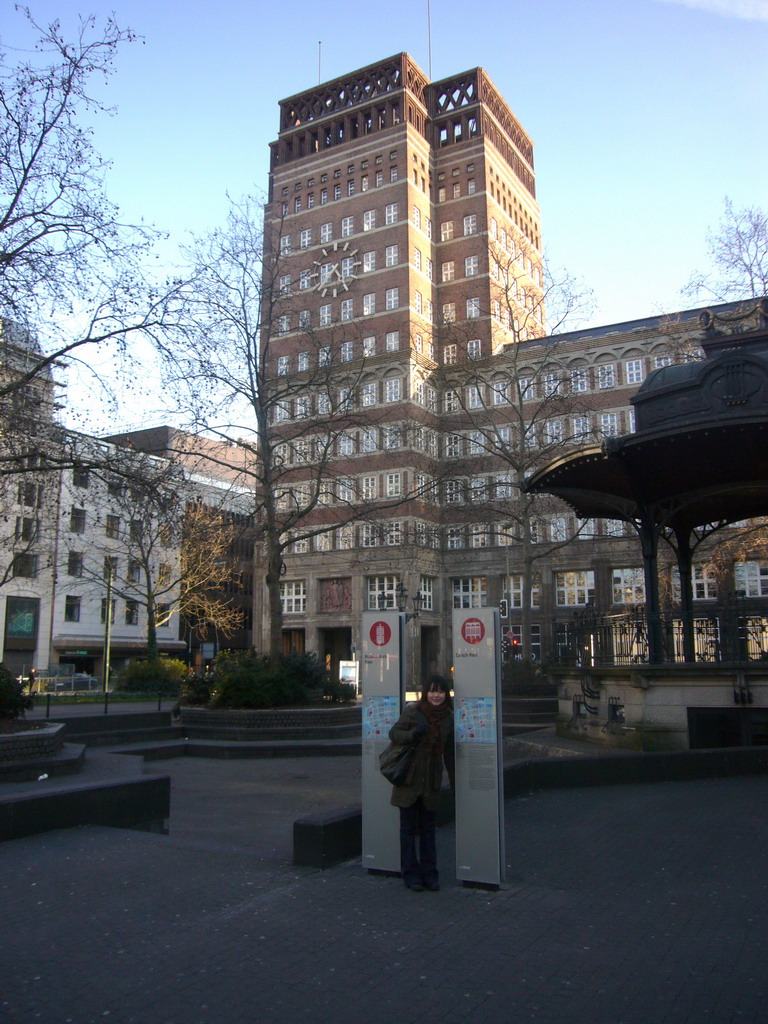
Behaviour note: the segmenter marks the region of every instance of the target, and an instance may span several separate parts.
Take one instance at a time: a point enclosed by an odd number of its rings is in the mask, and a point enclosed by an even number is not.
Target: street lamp
[[[409,613],[406,612],[408,597],[408,592],[401,580],[396,589],[397,601],[397,607],[400,612],[405,614],[405,619],[406,623],[419,617],[423,606],[424,596],[420,589],[414,596],[411,602],[413,611]]]

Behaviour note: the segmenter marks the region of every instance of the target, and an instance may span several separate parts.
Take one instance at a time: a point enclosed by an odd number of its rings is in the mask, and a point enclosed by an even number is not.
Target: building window
[[[400,378],[390,378],[385,381],[384,388],[385,402],[391,403],[400,401],[402,396],[402,382]]]
[[[718,595],[717,580],[715,572],[711,564],[694,564],[692,571],[693,596],[695,600],[716,600]]]
[[[101,623],[106,623],[107,607],[107,599],[102,597],[100,611],[100,619]],[[116,602],[113,598],[110,603],[111,604],[110,615],[110,622],[114,625],[115,617]]]
[[[363,231],[369,231],[374,229],[376,225],[376,211],[374,210],[364,211],[363,218]]]
[[[376,252],[368,252],[363,254],[362,268],[364,273],[369,273],[375,271],[376,267]]]
[[[480,339],[469,339],[467,343],[467,355],[469,359],[479,359],[482,353],[481,348],[482,343]]]
[[[545,420],[543,435],[545,445],[558,445],[562,443],[564,435],[563,422],[558,419]]]
[[[385,341],[385,348],[387,352],[398,351],[400,347],[399,331],[386,332]]]
[[[139,615],[139,606],[137,601],[132,599],[127,599],[125,603],[125,609],[124,620],[126,625],[138,625]]]
[[[74,577],[81,577],[83,573],[83,557],[82,553],[75,551],[68,551],[67,570],[67,575]]]
[[[616,413],[602,413],[600,417],[601,430],[603,437],[612,437],[618,435],[618,418]]]
[[[64,622],[80,622],[81,598],[77,596],[71,596],[69,595],[65,597],[64,618]]]
[[[311,270],[305,269],[300,271],[299,280],[299,290],[308,290],[311,286]]]
[[[634,568],[621,568],[612,570],[612,600],[614,604],[628,605],[645,604],[645,589],[644,576],[642,568]]]
[[[84,467],[75,467],[72,472],[72,484],[77,487],[87,488],[89,484],[89,470]]]
[[[69,532],[81,534],[85,532],[86,518],[86,513],[84,509],[76,507],[72,507],[70,513]]]
[[[377,382],[368,382],[361,385],[360,396],[361,406],[368,407],[375,405],[377,400]]]
[[[340,361],[343,362],[352,361],[354,357],[354,343],[350,341],[342,343],[340,347]]]
[[[339,200],[341,197],[341,184],[334,184],[334,200]]]
[[[456,550],[464,548],[464,527],[449,527],[446,532],[446,547],[450,550]]]
[[[277,371],[279,376],[288,375],[290,368],[290,356],[280,356],[278,359],[278,364]]]
[[[555,573],[556,605],[562,607],[583,606],[594,601],[595,592],[594,585],[594,571],[574,571]]]
[[[353,234],[354,226],[354,220],[352,216],[342,218],[341,224],[341,237],[348,237]]]
[[[376,311],[376,297],[375,293],[370,293],[363,296],[363,315],[373,315]]]
[[[340,316],[341,321],[348,321],[353,319],[353,298],[348,298],[341,301]]]
[[[480,297],[474,297],[466,300],[466,319],[475,319],[480,317]]]
[[[389,225],[397,222],[398,218],[398,206],[397,202],[392,204],[388,204],[385,208],[385,224]]]
[[[454,228],[453,221],[441,222],[441,241],[447,241],[453,239],[454,235]]]
[[[759,597],[768,596],[768,561],[741,561],[734,564],[734,577],[736,590],[744,593],[748,597]]]
[[[361,547],[374,547],[379,545],[379,538],[378,527],[373,523],[363,523],[361,530]]]
[[[355,193],[355,183],[353,179],[347,181],[347,192],[348,196],[353,196]]]
[[[454,343],[443,345],[443,361],[444,365],[453,365],[457,363],[458,357],[458,346]]]
[[[332,311],[331,304],[324,304],[319,307],[318,313],[319,319],[319,326],[323,327],[331,325],[332,320]]]
[[[402,491],[401,472],[386,473],[386,497],[397,497],[401,495]]]
[[[450,433],[445,436],[443,445],[444,451],[445,458],[457,458],[461,457],[463,445],[463,438],[461,434]]]
[[[320,226],[320,242],[324,244],[332,241],[333,233],[333,227],[332,223],[326,223]]]
[[[363,339],[362,343],[363,357],[371,357],[376,355],[376,340],[374,336],[369,336],[364,338]]]
[[[572,417],[573,427],[573,435],[574,439],[582,439],[588,437],[591,432],[591,427],[589,415],[576,415]]]
[[[644,378],[643,373],[643,360],[638,358],[637,359],[627,360],[625,364],[625,378],[627,384],[641,384]]]
[[[463,223],[465,236],[477,233],[477,216],[474,214],[464,216]]]
[[[453,608],[457,609],[464,608],[476,608],[485,607],[487,603],[487,581],[485,577],[466,577],[464,578],[453,578],[452,583]]]
[[[613,364],[603,364],[598,367],[598,387],[601,389],[607,389],[615,386],[615,368]]]
[[[399,248],[397,244],[387,246],[385,250],[385,265],[389,267],[397,265],[399,261]]]
[[[460,407],[458,392],[454,390],[446,390],[443,395],[443,411],[448,412],[457,411]]]
[[[392,575],[369,577],[367,581],[367,609],[372,610],[381,610],[382,605],[388,609],[396,609],[397,588],[399,584],[399,577]]]
[[[588,375],[586,370],[582,369],[572,371],[570,376],[571,382],[571,390],[575,393],[582,393],[588,391]]]
[[[480,386],[476,385],[469,385],[466,390],[466,400],[468,409],[477,409],[483,407],[483,400]]]
[[[107,515],[104,525],[104,531],[107,536],[114,539],[120,537],[120,515]]]
[[[368,453],[376,451],[378,447],[378,437],[376,428],[364,428],[361,433],[361,449],[364,453]]]
[[[385,309],[390,310],[397,309],[399,306],[399,288],[388,288],[385,293]]]
[[[310,359],[309,352],[300,352],[298,355],[298,368],[299,372],[304,372],[309,370]]]
[[[398,521],[393,521],[386,524],[385,531],[385,543],[389,546],[397,546],[403,544],[403,533],[402,522]]]
[[[442,281],[445,282],[453,281],[455,278],[455,265],[454,261],[450,261],[442,263],[441,271]]]
[[[17,503],[29,507],[40,507],[42,503],[42,498],[43,492],[42,485],[38,485],[27,481],[19,484],[17,494]]]
[[[378,497],[378,477],[375,475],[368,475],[361,478],[361,497],[365,500],[369,501],[374,500]]]
[[[479,273],[479,256],[475,255],[473,256],[465,257],[465,276],[477,276]]]
[[[140,583],[142,571],[140,562],[135,559],[129,559],[126,578],[128,583]]]
[[[280,597],[282,608],[284,614],[298,614],[305,613],[306,609],[306,580],[291,581],[281,582],[280,587]]]
[[[355,453],[355,442],[354,435],[347,432],[340,433],[338,440],[338,454],[342,457],[349,457]]]
[[[413,214],[413,218],[412,216],[414,226],[419,229],[421,228],[421,212],[418,206],[414,205],[412,210]]]
[[[312,232],[311,228],[301,230],[300,235],[300,248],[303,249],[310,247],[312,243]]]
[[[399,426],[383,427],[383,439],[384,443],[383,447],[388,450],[392,450],[401,447],[402,442],[401,437],[401,429]]]
[[[280,255],[283,256],[288,255],[292,252],[291,236],[282,236],[280,239]]]
[[[523,594],[524,578],[522,574],[518,575],[509,575],[508,592],[510,607],[515,608],[522,608],[523,604]],[[531,608],[538,608],[540,605],[541,591],[541,585],[539,575],[534,575],[531,584]]]
[[[27,552],[14,554],[12,562],[12,577],[34,578],[38,576],[38,555]]]
[[[414,296],[414,305],[415,311],[419,314],[421,314],[423,310],[423,297],[420,291],[416,290]]]
[[[462,501],[464,490],[461,480],[445,480],[444,491],[446,505],[460,505]]]

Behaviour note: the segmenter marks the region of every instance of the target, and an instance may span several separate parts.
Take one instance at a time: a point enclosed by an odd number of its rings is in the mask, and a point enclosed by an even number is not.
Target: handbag
[[[380,771],[389,782],[396,786],[404,784],[410,767],[414,752],[414,746],[390,743],[388,747],[379,755]]]

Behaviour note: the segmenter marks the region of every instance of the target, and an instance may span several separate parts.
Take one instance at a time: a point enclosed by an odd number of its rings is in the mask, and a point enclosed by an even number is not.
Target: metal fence
[[[579,667],[642,664],[648,662],[648,623],[643,609],[625,615],[613,616],[603,615],[591,607],[576,614],[571,621],[555,623],[553,630],[553,664]],[[703,663],[743,663],[768,659],[768,618],[755,614],[747,614],[734,606],[726,606],[716,614],[695,618],[693,624],[694,660]],[[669,613],[661,617],[664,663],[684,663],[683,622],[679,614]]]

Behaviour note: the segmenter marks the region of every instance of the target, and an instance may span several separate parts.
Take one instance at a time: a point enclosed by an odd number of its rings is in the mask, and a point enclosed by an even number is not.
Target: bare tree
[[[197,241],[188,254],[195,270],[187,294],[187,327],[169,370],[170,383],[195,430],[217,440],[237,445],[241,478],[254,493],[254,517],[268,595],[269,651],[276,658],[282,654],[281,578],[285,554],[299,543],[394,507],[413,496],[402,495],[373,507],[353,488],[350,457],[361,430],[388,432],[387,410],[368,406],[360,390],[366,367],[364,359],[347,360],[343,354],[344,343],[359,341],[355,322],[313,323],[304,309],[306,292],[287,281],[286,260],[274,238],[263,238],[260,206],[253,197],[231,203],[226,226]]]
[[[538,252],[521,240],[514,248],[490,244],[491,310],[485,311],[491,322],[491,355],[474,354],[468,334],[476,331],[475,320],[443,327],[443,337],[458,345],[457,363],[443,368],[442,390],[444,409],[454,414],[445,420],[444,450],[451,459],[453,478],[443,482],[443,502],[448,515],[460,529],[469,528],[472,544],[496,531],[499,542],[515,547],[515,562],[522,567],[521,609],[523,653],[531,652],[531,598],[536,585],[536,563],[551,556],[581,533],[568,530],[567,510],[556,498],[526,493],[525,482],[534,471],[575,445],[594,443],[598,436],[588,398],[590,371],[583,360],[553,333],[544,336],[546,327],[559,332],[589,311],[592,294],[566,272],[554,273],[541,263]]]
[[[79,359],[83,351],[115,346],[126,353],[128,341],[142,335],[161,345],[175,287],[155,286],[145,268],[157,233],[146,228],[124,224],[104,191],[107,164],[94,149],[88,123],[95,115],[112,113],[92,94],[92,85],[111,76],[116,51],[135,37],[110,18],[100,27],[94,18],[82,19],[74,39],[66,39],[58,22],[39,26],[25,7],[18,8],[39,36],[34,54],[22,59],[16,50],[0,50],[0,311],[3,356],[0,367],[0,414],[5,448],[13,447],[19,456],[38,454],[42,440],[29,422],[50,420],[47,407],[32,415],[41,390],[51,392],[54,374],[62,372],[64,360]],[[28,397],[27,418],[21,425],[15,417],[14,396],[21,392]]]
[[[699,299],[703,297],[720,302],[744,298],[765,296],[768,292],[768,214],[757,206],[736,209],[727,196],[724,201],[724,212],[718,228],[707,233],[707,249],[711,267],[710,271],[693,273],[683,293]]]
[[[76,576],[98,581],[104,588],[108,579],[111,594],[126,601],[126,622],[139,623],[141,609],[145,622],[148,658],[156,658],[158,651],[157,629],[179,615],[207,622],[226,635],[239,626],[240,612],[233,601],[230,584],[237,581],[237,567],[230,554],[239,529],[227,514],[228,493],[196,485],[179,465],[150,455],[111,446],[110,472],[97,483],[104,490],[102,520],[104,542],[88,550],[78,563]]]

